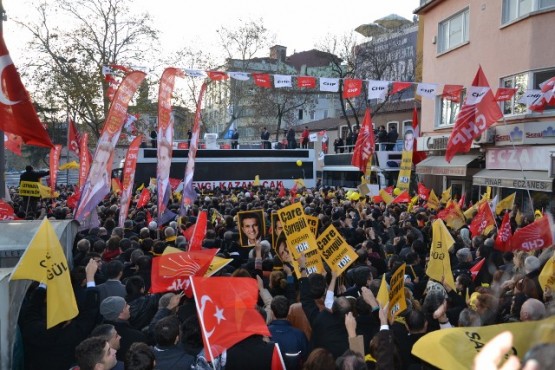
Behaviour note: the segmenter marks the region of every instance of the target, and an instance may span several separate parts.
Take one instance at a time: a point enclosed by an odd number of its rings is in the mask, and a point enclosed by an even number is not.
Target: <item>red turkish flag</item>
[[[498,231],[498,234],[495,241],[495,249],[500,251],[505,252],[511,251],[511,244],[512,232],[510,222],[509,212],[506,212],[503,219],[502,223]]]
[[[361,94],[362,88],[362,80],[358,79],[344,79],[343,82],[343,98],[346,99],[359,96]]]
[[[481,234],[485,232],[488,227],[492,225],[495,226],[495,220],[488,202],[483,202],[480,206],[477,213],[472,220],[471,224],[469,225],[469,229],[473,237]]]
[[[219,71],[207,71],[207,73],[210,79],[214,81],[219,81],[226,80],[230,77],[227,74],[227,73]]]
[[[79,142],[80,144],[81,137],[77,129],[73,120],[69,119],[68,124],[68,139],[69,149],[74,152],[78,157],[79,155]]]
[[[410,201],[411,200],[407,190],[405,190],[395,198],[392,202],[393,203],[409,203]]]
[[[201,211],[198,217],[194,227],[189,246],[189,251],[200,251],[202,248],[202,242],[206,236],[207,224],[207,211]]]
[[[547,248],[553,244],[553,238],[551,228],[552,222],[551,215],[547,214],[523,228],[517,229],[512,237],[510,242],[512,250],[517,250],[530,251]]]
[[[0,34],[0,131],[8,132],[21,137],[24,143],[31,145],[51,148],[53,145],[45,128],[40,121],[29,96],[11,59],[3,38],[3,34]]]
[[[252,76],[254,80],[254,82],[257,86],[265,88],[270,88],[272,87],[270,75],[269,74],[261,73],[252,73]]]
[[[394,81],[392,85],[392,89],[390,95],[392,95],[407,89],[411,87],[413,83],[409,82],[404,82]]]
[[[258,287],[255,279],[239,277],[190,277],[203,337],[204,347],[208,355],[208,360],[212,361],[224,351],[244,339],[252,335],[257,335],[271,336],[264,319],[255,307],[258,299]]]
[[[139,197],[137,204],[137,208],[141,208],[147,205],[150,200],[150,190],[149,192],[148,188],[143,188]]]
[[[442,97],[447,100],[449,100],[455,103],[459,103],[460,101],[460,96],[462,91],[464,87],[461,85],[452,85],[446,84],[448,85],[444,85],[444,88],[442,93]]]
[[[498,88],[496,92],[495,98],[494,98],[496,102],[508,101],[512,99],[512,98],[515,94],[517,90],[516,88]]]
[[[463,193],[458,203],[459,208],[464,208],[466,201],[466,194]]]
[[[168,278],[173,278],[189,276],[203,276],[206,272],[219,249],[213,248],[215,249],[210,249],[191,251],[187,251],[176,253],[171,253],[165,254],[159,257],[159,261],[157,273],[160,276]]]
[[[371,117],[370,108],[366,109],[361,129],[357,138],[352,159],[352,165],[359,168],[358,169],[365,174],[368,162],[373,156],[375,149],[374,132]]]
[[[316,78],[311,76],[297,76],[297,86],[300,88],[306,87],[307,88],[315,88],[316,86]]]
[[[417,188],[417,193],[420,199],[424,200],[428,200],[429,195],[430,193],[430,189],[426,188],[422,183],[418,183]]]
[[[21,156],[22,154],[21,150],[23,142],[22,138],[19,136],[9,133],[4,133],[4,139],[5,139],[4,143],[5,149],[9,150],[15,154]]]
[[[11,220],[15,219],[15,214],[13,209],[8,203],[1,199],[0,200],[0,220]]]
[[[481,269],[485,262],[485,258],[483,258],[473,266],[471,267],[469,271],[470,271],[473,282],[474,281]]]
[[[499,106],[495,101],[487,80],[480,66],[471,87],[468,90],[467,97],[461,109],[456,118],[455,126],[450,135],[445,156],[446,161],[450,162],[454,155],[458,152],[469,152],[473,139],[478,137],[489,127],[504,116]]]

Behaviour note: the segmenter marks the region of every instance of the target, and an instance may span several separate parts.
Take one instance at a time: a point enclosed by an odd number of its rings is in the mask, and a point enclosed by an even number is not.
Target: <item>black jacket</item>
[[[138,342],[142,342],[148,344],[152,344],[149,339],[145,334],[131,326],[128,321],[109,321],[105,320],[104,323],[113,325],[118,333],[121,337],[120,344],[120,348],[116,354],[116,358],[120,361],[124,361],[127,352],[132,344]]]
[[[77,345],[88,336],[95,324],[98,311],[98,293],[95,287],[85,289],[84,299],[79,306],[79,315],[68,323],[62,323],[50,329],[46,329],[46,290],[38,287],[31,295],[28,301],[22,307],[19,318],[19,326],[21,330],[24,346],[26,369],[31,370],[67,370],[75,363],[74,350]]]

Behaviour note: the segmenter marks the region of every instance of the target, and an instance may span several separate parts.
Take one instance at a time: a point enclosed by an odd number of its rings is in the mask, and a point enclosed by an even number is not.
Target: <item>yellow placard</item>
[[[402,190],[409,190],[412,167],[412,163],[413,151],[403,151],[402,156],[398,178],[397,182],[396,187]]]
[[[390,322],[397,316],[407,308],[404,291],[405,269],[407,263],[403,263],[392,275],[390,281],[390,285],[389,300],[390,304],[388,310],[389,310],[388,315]]]
[[[315,237],[317,237],[318,233],[319,218],[317,216],[305,215],[305,217],[309,225],[309,227]]]
[[[336,228],[332,225],[329,225],[322,233],[316,241],[317,242],[318,250],[320,254],[331,270],[335,272],[339,275],[343,272],[353,263],[357,260],[358,256],[354,250],[344,239]]]
[[[40,197],[40,195],[39,182],[23,181],[20,182],[19,194],[20,196],[39,197]]]
[[[277,211],[277,213],[282,225],[284,235],[286,236],[288,248],[296,261],[303,253],[305,254],[307,273],[309,274],[314,272],[321,273],[324,271],[322,261],[317,249],[316,239],[310,228],[310,227],[300,203],[294,203]],[[301,274],[297,271],[298,266],[294,265],[298,277]]]

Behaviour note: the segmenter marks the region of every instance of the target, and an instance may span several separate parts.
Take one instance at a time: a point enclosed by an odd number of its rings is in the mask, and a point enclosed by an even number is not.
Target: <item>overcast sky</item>
[[[210,0],[198,1],[174,0],[134,0],[135,5],[140,9],[150,12],[155,21],[155,25],[162,33],[160,38],[163,46],[173,50],[176,42],[190,44],[210,49],[216,49],[217,37],[216,30],[223,26],[234,29],[238,24],[238,19],[251,20],[262,18],[266,27],[275,37],[276,44],[287,46],[287,54],[312,49],[326,34],[341,35],[349,32],[361,24],[368,23],[393,13],[412,20],[412,11],[418,7],[420,0],[345,0],[341,1],[323,0],[282,0],[278,1],[256,0]],[[28,0],[1,0],[8,15],[8,21],[4,23],[4,37],[16,66],[18,58],[25,58],[24,41],[28,38],[9,18],[23,19],[34,11],[30,6]]]

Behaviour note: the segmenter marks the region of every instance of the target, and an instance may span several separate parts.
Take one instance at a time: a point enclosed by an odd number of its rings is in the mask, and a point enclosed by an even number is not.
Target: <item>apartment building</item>
[[[420,18],[420,49],[422,56],[422,82],[470,86],[480,65],[494,93],[498,87],[515,87],[518,91],[511,101],[500,103],[504,117],[476,139],[470,152],[457,154],[449,164],[444,159],[447,142],[461,105],[438,96],[434,99],[422,99],[421,116],[423,137],[418,140],[419,149],[429,151],[430,158],[416,166],[416,172],[427,185],[439,190],[452,186],[453,194],[466,194],[476,201],[489,185],[500,199],[516,191],[518,204],[525,210],[553,208],[552,154],[555,150],[555,106],[546,106],[543,112],[532,111],[518,101],[527,90],[538,89],[540,84],[555,75],[555,49],[550,35],[555,31],[555,0],[504,0],[500,1],[466,0],[422,0],[419,8],[414,11]],[[464,98],[464,89],[461,93],[461,103]]]

